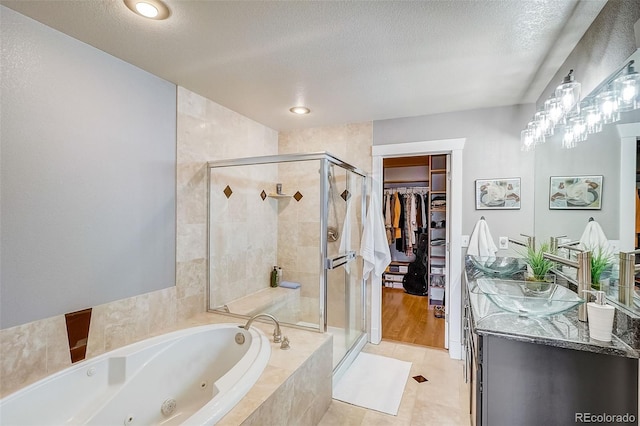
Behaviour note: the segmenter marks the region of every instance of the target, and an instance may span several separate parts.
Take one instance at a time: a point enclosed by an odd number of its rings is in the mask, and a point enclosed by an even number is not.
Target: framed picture
[[[603,176],[551,176],[550,181],[549,204],[549,209],[576,209],[597,210],[601,210]]]
[[[497,179],[480,179],[475,181],[476,210],[489,209],[520,209],[521,205],[521,189],[520,178],[499,178]]]

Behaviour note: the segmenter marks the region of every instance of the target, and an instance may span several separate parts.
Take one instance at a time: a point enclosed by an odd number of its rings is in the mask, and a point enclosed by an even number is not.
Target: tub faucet
[[[260,313],[250,318],[244,326],[241,327],[248,331],[251,325],[254,320],[260,317],[265,317],[271,319],[275,324],[275,328],[273,334],[273,339],[274,343],[280,343],[282,340],[282,334],[281,334],[279,321],[272,315],[267,313]]]

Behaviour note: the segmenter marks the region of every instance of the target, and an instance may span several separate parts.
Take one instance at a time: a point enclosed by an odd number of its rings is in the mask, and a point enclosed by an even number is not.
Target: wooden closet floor
[[[434,317],[434,309],[428,309],[428,297],[412,295],[407,293],[402,289],[396,289],[383,287],[382,302],[382,338],[385,339],[420,345],[439,348],[444,348],[444,337],[445,319]]]

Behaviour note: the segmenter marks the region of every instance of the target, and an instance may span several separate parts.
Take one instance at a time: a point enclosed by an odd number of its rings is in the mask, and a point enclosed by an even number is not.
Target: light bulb
[[[542,139],[541,143],[545,143],[545,138],[553,135],[554,131],[554,127],[549,118],[547,113],[544,111],[539,111],[534,114],[534,119],[538,124],[539,129],[542,134]]]
[[[586,125],[586,129],[589,134],[597,133],[601,131],[603,126],[602,124],[601,115],[600,111],[593,105],[590,105],[583,107],[581,113],[584,118]]]
[[[557,98],[553,97],[545,101],[544,107],[548,117],[551,122],[550,125],[554,126],[557,124],[562,124],[564,121],[564,114],[561,101]]]
[[[123,0],[124,3],[130,10],[138,15],[148,19],[159,20],[167,19],[171,14],[170,10],[162,0]]]
[[[308,114],[310,113],[310,109],[306,107],[302,106],[298,106],[290,108],[290,112],[295,113],[293,114],[303,115]]]
[[[556,88],[555,93],[555,97],[559,99],[564,113],[568,113],[575,108],[579,112],[579,101],[581,89],[581,84],[575,81],[574,82],[573,70],[570,70],[569,74],[563,79],[563,83]]]
[[[614,89],[619,94],[618,103],[618,111],[631,111],[640,108],[640,74],[634,70],[632,63],[625,70],[624,74],[614,80]]]
[[[149,3],[143,2],[137,2],[135,5],[136,10],[143,16],[147,17],[148,18],[153,18],[157,17],[158,13],[159,13],[157,8],[153,5]]]
[[[526,129],[521,131],[521,139],[522,151],[530,151],[534,146],[534,140],[533,135],[531,129]]]
[[[573,140],[575,143],[585,141],[587,138],[588,133],[587,132],[587,128],[585,120],[581,117],[575,117],[570,120],[570,124],[572,127],[571,131]]]
[[[636,95],[636,90],[635,86],[629,85],[623,89],[621,98],[624,103],[628,102],[632,100]]]
[[[608,124],[613,123],[619,120],[620,116],[618,108],[618,98],[615,91],[609,90],[610,91],[603,92],[597,95],[596,99],[597,107],[601,115],[601,119],[603,124]]]

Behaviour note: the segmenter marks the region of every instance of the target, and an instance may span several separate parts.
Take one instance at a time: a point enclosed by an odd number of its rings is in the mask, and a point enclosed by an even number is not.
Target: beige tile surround
[[[246,156],[276,154],[278,150],[278,136],[277,132],[178,86],[177,150],[176,227],[176,286],[162,290],[93,307],[87,352],[89,358],[176,327],[178,323],[205,311],[206,279],[206,161]],[[61,315],[6,329],[0,330],[0,398],[71,365],[64,316]]]
[[[158,291],[93,307],[87,352],[88,358],[175,328],[186,320],[203,313],[206,305],[206,162],[212,160],[283,153],[328,151],[366,171],[371,169],[372,123],[347,124],[333,127],[285,132],[281,134],[183,88],[178,86],[177,185],[177,197],[176,286]],[[0,398],[71,365],[68,347],[64,314],[6,329],[0,330]],[[311,224],[299,223],[301,237],[307,245],[311,242],[308,230]],[[300,281],[308,279],[301,270]]]

